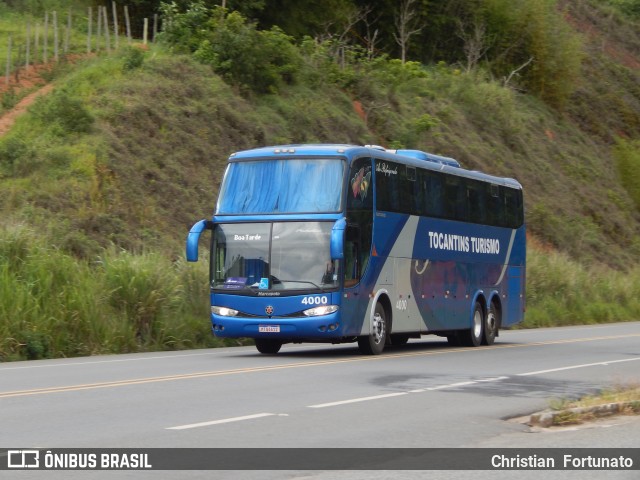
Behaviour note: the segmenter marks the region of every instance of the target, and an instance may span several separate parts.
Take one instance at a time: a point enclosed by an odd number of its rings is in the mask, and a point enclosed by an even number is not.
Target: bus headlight
[[[335,312],[338,310],[338,306],[334,305],[324,305],[308,309],[303,311],[303,314],[307,316],[318,316],[327,315]]]
[[[236,310],[230,308],[224,307],[212,306],[210,311],[214,314],[222,316],[227,316],[231,317],[236,316],[239,312]]]

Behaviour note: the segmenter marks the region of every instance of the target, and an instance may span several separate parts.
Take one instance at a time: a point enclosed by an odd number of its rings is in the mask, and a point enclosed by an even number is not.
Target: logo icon
[[[29,468],[39,468],[39,450],[8,450],[8,468],[16,468],[20,469]]]
[[[364,168],[363,166],[358,172],[351,181],[351,185],[353,196],[356,199],[359,195],[361,200],[366,199],[368,193],[370,182],[371,176],[371,172],[370,167]]]
[[[274,307],[270,305],[269,305],[265,307],[265,312],[268,316],[272,316],[274,312]]]

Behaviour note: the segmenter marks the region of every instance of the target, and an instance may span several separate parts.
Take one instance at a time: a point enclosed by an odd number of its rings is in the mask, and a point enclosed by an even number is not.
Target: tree
[[[404,0],[401,4],[399,9],[396,13],[394,23],[397,31],[393,35],[396,42],[401,47],[401,58],[403,65],[406,61],[406,57],[409,41],[412,36],[420,32],[423,28],[416,25],[417,15],[415,8],[415,0]]]
[[[377,28],[374,29],[374,25],[378,23],[382,14],[378,14],[375,18],[371,19],[369,15],[373,12],[373,8],[369,5],[362,7],[362,21],[365,25],[364,38],[367,54],[369,60],[373,59],[377,47],[376,46],[380,40],[379,36],[380,30]]]
[[[486,27],[485,23],[477,19],[473,23],[470,27],[457,18],[457,35],[463,42],[463,48],[466,58],[466,71],[468,73],[475,69],[479,61],[486,53],[490,47],[486,34]]]

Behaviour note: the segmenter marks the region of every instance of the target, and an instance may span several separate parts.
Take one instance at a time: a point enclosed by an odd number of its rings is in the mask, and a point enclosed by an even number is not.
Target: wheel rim
[[[482,313],[479,309],[477,310],[476,310],[474,314],[474,318],[473,333],[476,338],[479,338],[481,334],[482,330]]]
[[[489,312],[488,316],[487,317],[487,329],[489,334],[491,335],[495,332],[496,326],[496,320],[495,316],[493,312]]]
[[[379,313],[375,313],[373,319],[373,338],[376,345],[378,345],[384,340],[385,334],[385,321]]]

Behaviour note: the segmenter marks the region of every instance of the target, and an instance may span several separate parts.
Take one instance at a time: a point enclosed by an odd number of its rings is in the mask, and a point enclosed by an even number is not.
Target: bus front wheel
[[[371,327],[371,331],[370,335],[358,337],[358,343],[361,353],[368,355],[379,355],[384,349],[388,330],[387,326],[386,313],[383,306],[379,303],[377,303],[374,312],[373,321]]]
[[[485,323],[485,318],[484,311],[480,303],[476,302],[473,314],[472,325],[470,329],[459,332],[461,343],[466,346],[475,347],[480,346],[483,340]]]
[[[255,344],[258,351],[263,354],[274,354],[278,353],[283,343],[276,340],[270,339],[255,339]]]

